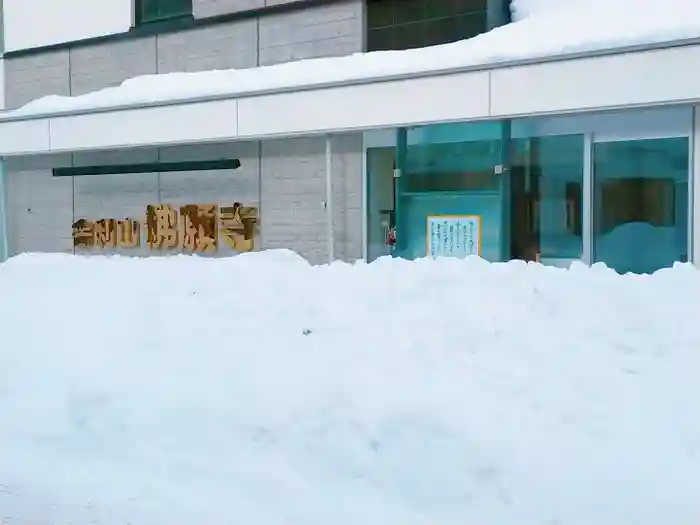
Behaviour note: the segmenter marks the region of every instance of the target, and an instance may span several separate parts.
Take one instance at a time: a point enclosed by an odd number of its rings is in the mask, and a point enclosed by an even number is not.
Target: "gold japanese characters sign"
[[[165,204],[146,206],[145,220],[146,244],[151,250],[185,251],[200,253],[214,253],[218,251],[220,238],[233,250],[240,252],[253,251],[256,226],[258,222],[258,208],[235,203],[231,206],[221,206],[214,204],[190,204],[177,207]],[[73,224],[73,240],[75,248],[96,249],[137,248],[141,246],[142,236],[142,228],[139,220],[132,218],[118,219],[100,219],[95,221],[80,219]]]

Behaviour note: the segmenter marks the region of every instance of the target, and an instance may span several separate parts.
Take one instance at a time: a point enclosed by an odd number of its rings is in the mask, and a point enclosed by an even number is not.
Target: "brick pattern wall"
[[[263,217],[262,234],[264,248],[293,248],[310,261],[317,263],[327,262],[326,212],[324,206],[326,196],[325,183],[325,138],[298,138],[263,142],[261,161],[261,197]],[[334,250],[337,259],[351,261],[362,259],[362,167],[361,134],[345,134],[332,138],[333,222]]]
[[[52,155],[39,157],[8,159],[6,163],[7,174],[6,181],[7,225],[9,255],[25,252],[72,252],[71,228],[64,226],[73,222],[73,182],[71,178],[56,179],[51,176],[51,167],[70,165],[71,160],[69,155]]]
[[[292,248],[314,263],[326,261],[325,212],[322,205],[325,195],[325,142],[320,137],[258,143],[205,145],[144,150],[136,150],[13,159],[8,162],[8,230],[11,254],[29,251],[72,251],[70,224],[76,219],[108,215],[143,214],[144,205],[157,202],[175,203],[232,200],[259,204],[261,208],[260,248]],[[344,0],[326,5],[145,38],[73,48],[6,60],[6,88],[7,108],[15,108],[44,95],[76,95],[117,85],[132,76],[169,72],[252,67],[299,59],[348,54],[362,50],[363,0]],[[336,257],[351,261],[362,257],[361,208],[362,162],[361,137],[355,134],[333,138],[334,232]],[[192,160],[233,156],[241,158],[242,167],[229,173],[211,172],[126,175],[99,177],[53,178],[50,169],[58,166],[148,162],[162,160]],[[195,0],[195,16],[204,17],[242,10],[303,0]]]
[[[166,73],[182,71],[188,72],[218,69],[249,68],[258,66],[258,20],[245,20],[230,23],[186,31],[162,35],[157,38],[157,73]]]
[[[260,65],[269,65],[296,60],[323,57],[348,55],[363,50],[363,2],[354,0],[325,5],[306,10],[302,9],[288,13],[274,14],[261,18],[259,22],[259,43]]]
[[[201,18],[273,5],[299,3],[299,9],[173,33],[85,46],[81,45],[68,49],[6,59],[6,104],[9,109],[21,106],[32,100],[48,95],[76,95],[117,85],[131,77],[148,74],[252,67],[308,58],[346,55],[362,51],[364,27],[364,0],[341,0],[324,5],[304,6],[304,0],[194,0],[195,16]]]
[[[9,159],[7,164],[8,230],[10,255],[25,252],[73,252],[70,225],[77,219],[120,218],[143,219],[146,205],[159,203],[177,205],[196,203],[232,204],[238,202],[259,207],[261,220],[255,244],[256,249],[288,248],[296,251],[313,263],[327,263],[326,211],[323,206],[325,195],[325,140],[321,138],[300,138],[274,141],[180,146],[162,148],[17,158]],[[362,177],[361,135],[357,134],[335,136],[332,141],[333,207],[333,222],[336,258],[351,261],[362,258],[361,205]],[[162,161],[169,162],[216,159],[239,158],[242,166],[236,170],[69,177],[52,177],[51,167]],[[144,246],[139,250],[128,249],[128,255],[145,255],[151,252]],[[232,253],[222,244],[220,254]]]
[[[35,99],[48,95],[55,95],[66,96],[70,95],[70,69],[69,64],[70,50],[60,50],[47,52],[31,56],[4,60],[5,74],[5,86],[6,108],[11,109],[21,106]]]

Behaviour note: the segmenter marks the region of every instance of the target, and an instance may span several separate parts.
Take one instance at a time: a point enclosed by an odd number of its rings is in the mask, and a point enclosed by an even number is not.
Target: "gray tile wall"
[[[258,66],[258,20],[244,20],[226,24],[162,35],[157,38],[157,73],[166,73],[182,71],[197,71],[218,69],[249,68]]]
[[[118,85],[127,79],[137,76],[156,73],[156,37],[148,37],[75,48],[70,50],[70,87],[71,95],[75,96],[112,86]]]
[[[21,106],[35,99],[48,95],[57,95],[66,96],[70,95],[70,85],[69,50],[61,50],[57,51],[51,51],[31,56],[4,60],[5,74],[5,86],[6,108],[11,109]]]
[[[13,159],[7,161],[6,193],[8,246],[10,255],[23,252],[72,252],[71,228],[65,225],[72,222],[73,182],[70,178],[54,179],[51,174],[50,166],[64,166],[70,164],[70,156],[62,155],[53,155],[40,157]]]
[[[324,154],[325,148],[323,139],[311,138],[300,138],[289,140],[277,140],[263,142],[261,148],[261,168],[262,236],[264,248],[271,249],[293,247],[302,256],[313,262],[323,262],[326,251],[325,214],[323,203],[325,196],[324,174],[325,168]]]
[[[302,59],[348,55],[363,50],[363,1],[349,0],[308,9],[302,9],[287,13],[274,14],[261,18],[259,22],[259,43],[260,65],[268,65]]]
[[[326,212],[323,204],[326,198],[325,183],[325,140],[321,138],[300,138],[262,142],[261,169],[262,235],[264,248],[292,248],[313,263],[327,262]],[[361,134],[347,134],[334,137],[332,141],[333,211],[334,249],[336,258],[351,261],[362,258],[362,163]]]
[[[318,6],[304,6],[304,1],[294,0],[300,4],[299,9],[288,12],[263,15],[259,18],[247,19],[145,38],[124,40],[9,58],[5,59],[6,105],[10,110],[47,95],[76,95],[117,85],[131,77],[146,74],[252,67],[308,58],[346,55],[361,51],[363,44],[363,0],[341,0]],[[195,0],[195,14],[199,17],[211,16],[259,7],[261,2],[270,5],[294,2],[277,0]]]
[[[333,224],[335,244],[335,254],[337,258],[347,261],[357,260],[363,258],[362,241],[362,193],[363,167],[362,134],[348,134],[335,137],[332,141],[333,154],[332,158],[333,186]]]
[[[259,143],[204,145],[161,149],[120,151],[51,157],[12,159],[8,164],[8,229],[11,253],[30,251],[72,251],[71,224],[76,219],[108,215],[143,214],[144,205],[157,202],[189,203],[226,199],[261,205],[260,241],[256,246],[294,249],[313,262],[326,262],[325,212],[321,204],[325,197],[325,147],[323,138],[306,138]],[[37,97],[49,95],[75,95],[117,85],[130,77],[144,74],[252,67],[305,58],[348,54],[362,50],[363,0],[343,0],[332,4],[170,34],[6,59],[6,95],[8,108],[18,107]],[[350,261],[361,257],[361,191],[362,169],[361,139],[358,134],[334,138],[334,225],[337,256]],[[242,159],[242,168],[229,172],[128,175],[102,177],[52,178],[50,168],[60,165],[80,165],[154,161],[160,155],[163,160],[189,160],[235,156]],[[195,14],[200,17],[259,7],[260,0],[195,0]],[[278,0],[266,0],[266,5],[286,3]]]
[[[182,146],[155,149],[86,153],[72,155],[12,158],[7,165],[8,228],[10,255],[28,251],[45,252],[72,252],[71,225],[76,219],[131,218],[143,220],[146,205],[159,203],[176,205],[201,203],[258,205],[260,212],[260,224],[255,244],[257,249],[284,248],[295,250],[313,263],[326,263],[327,248],[325,200],[325,142],[323,138],[301,138],[275,141]],[[333,137],[333,220],[336,258],[352,261],[362,257],[362,219],[361,212],[362,170],[361,135],[351,134]],[[207,160],[227,157],[240,158],[242,166],[236,170],[71,177],[53,178],[50,168],[60,166],[106,164],[133,162]],[[127,250],[128,255],[144,255],[151,252],[143,244],[140,250]],[[221,254],[230,253],[222,243]]]

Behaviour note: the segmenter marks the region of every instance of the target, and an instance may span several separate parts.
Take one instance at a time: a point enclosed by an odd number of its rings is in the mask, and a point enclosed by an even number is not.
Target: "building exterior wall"
[[[131,28],[133,17],[133,0],[63,0],[59,2],[52,0],[3,0],[4,16],[4,33],[5,51],[15,51],[59,44],[126,32]]]
[[[17,108],[37,98],[49,95],[75,96],[88,92],[118,85],[128,78],[148,74],[252,67],[302,59],[345,55],[362,51],[364,29],[363,0],[341,0],[325,4],[304,6],[302,1],[298,9],[272,13],[173,32],[87,44],[76,44],[63,48],[9,56],[7,60],[6,88],[8,109]],[[215,16],[242,9],[243,3],[229,0],[201,0],[195,3],[195,16]]]
[[[293,250],[315,263],[326,262],[327,248],[325,200],[325,141],[322,137],[273,141],[180,146],[165,148],[12,158],[7,161],[8,238],[10,255],[26,252],[74,252],[71,224],[80,219],[95,220],[101,218],[143,218],[147,205],[166,204],[175,206],[210,203],[225,206],[239,202],[246,206],[258,206],[260,219],[254,249],[284,248]],[[362,166],[361,137],[358,133],[333,137],[333,228],[337,258],[350,261],[362,258]],[[200,161],[221,158],[239,158],[242,166],[235,170],[58,177],[52,176],[52,168],[74,166],[109,165],[131,163]],[[142,241],[141,248],[94,252],[133,255],[153,254]],[[233,253],[222,244],[219,253],[223,255]]]
[[[146,205],[159,203],[175,205],[214,202],[221,205],[237,203],[259,206],[261,215],[256,248],[291,248],[314,262],[325,262],[327,250],[325,219],[325,142],[323,138],[302,139],[189,146],[10,159],[7,164],[8,242],[9,255],[25,252],[74,252],[70,224],[81,218],[143,216]],[[343,0],[324,3],[313,2],[299,9],[265,14],[173,32],[75,45],[7,58],[7,108],[16,108],[46,95],[74,96],[117,85],[131,77],[150,74],[253,67],[300,59],[349,54],[363,50],[363,0]],[[362,258],[362,152],[360,135],[347,135],[333,139],[334,213],[334,233],[337,257],[348,260]],[[241,158],[241,168],[229,171],[71,177],[53,177],[51,169],[57,167],[148,162],[173,162],[216,159],[224,157]],[[288,3],[271,0],[194,0],[194,18],[213,17]],[[15,42],[12,49],[40,42]],[[144,247],[128,253],[143,255],[149,251]],[[15,21],[21,7],[13,4]],[[55,44],[66,40],[54,34]]]
[[[325,140],[321,138],[301,138],[261,142],[261,190],[262,242],[264,248],[292,248],[310,261],[325,262],[327,250],[326,217],[324,206],[326,192],[325,179]],[[338,259],[350,261],[362,258],[362,165],[361,134],[349,134],[334,137],[332,141],[333,155],[332,169],[333,223],[335,254]]]

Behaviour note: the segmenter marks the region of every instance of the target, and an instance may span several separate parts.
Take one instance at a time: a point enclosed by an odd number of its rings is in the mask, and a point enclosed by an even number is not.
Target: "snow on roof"
[[[125,81],[121,85],[73,97],[47,96],[31,102],[21,108],[5,113],[5,117],[15,117],[192,99],[198,97],[237,95],[253,92],[366,80],[397,75],[435,72],[516,60],[543,58],[580,52],[590,52],[636,45],[653,44],[700,37],[700,12],[696,0],[523,0],[514,0],[514,22],[473,38],[451,44],[411,50],[362,53],[347,56],[304,60],[269,66],[237,70],[224,70],[139,76]]]

